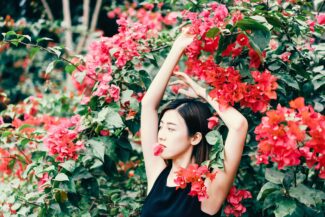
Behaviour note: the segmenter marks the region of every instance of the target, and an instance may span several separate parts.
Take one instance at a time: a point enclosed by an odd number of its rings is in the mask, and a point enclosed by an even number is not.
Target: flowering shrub
[[[232,215],[235,216],[240,216],[244,213],[246,212],[246,207],[245,207],[240,203],[243,199],[252,198],[252,196],[250,192],[245,190],[238,190],[234,185],[230,190],[229,195],[228,193],[227,200],[228,204],[225,208],[224,211],[227,217],[228,216]]]
[[[69,64],[63,68],[72,73],[72,83],[76,90],[71,93],[66,88],[61,91],[54,85],[42,95],[37,94],[16,105],[10,105],[0,115],[0,164],[0,213],[5,216],[16,215],[28,216],[36,214],[50,216],[62,215],[91,216],[138,216],[146,193],[146,181],[141,151],[140,118],[140,103],[156,71],[170,49],[170,45],[179,31],[176,26],[185,21],[191,21],[190,31],[196,35],[194,42],[187,48],[185,58],[181,59],[177,70],[184,71],[207,87],[210,96],[217,99],[224,108],[231,105],[240,110],[249,121],[249,133],[238,173],[223,209],[225,215],[272,216],[315,216],[324,212],[324,136],[323,98],[324,82],[323,76],[324,64],[322,45],[324,30],[323,13],[315,12],[308,2],[256,1],[227,1],[223,4],[214,2],[192,1],[188,3],[131,4],[109,11],[108,16],[118,18],[119,29],[117,34],[111,37],[102,36],[91,43],[86,56],[68,57]],[[211,168],[223,168],[224,149],[223,145],[227,130],[221,120],[214,116],[206,120],[210,131],[205,137],[212,146],[210,159],[203,164],[181,169],[175,182],[181,187],[191,182],[191,194],[202,200],[207,197],[203,180],[215,176],[209,172]],[[29,41],[28,37],[14,32],[7,32],[2,39],[6,46],[1,52],[2,56],[11,47]],[[178,97],[178,86],[167,90],[165,103]],[[49,64],[46,77],[52,78],[53,64]],[[157,156],[164,149],[160,146],[155,146]],[[59,48],[50,47],[61,57]],[[26,60],[25,64],[36,64]],[[57,66],[56,71],[64,69]],[[247,200],[243,206],[242,198]],[[32,37],[31,44],[36,43]]]
[[[262,118],[262,123],[256,127],[255,132],[257,137],[257,141],[261,141],[258,145],[258,150],[257,163],[263,163],[268,164],[268,158],[271,157],[271,161],[276,162],[280,170],[287,166],[296,166],[302,163],[302,159],[303,157],[309,169],[315,166],[315,169],[320,170],[319,176],[325,179],[324,156],[324,151],[325,137],[324,133],[325,127],[325,117],[317,112],[310,106],[304,106],[304,98],[298,98],[290,102],[290,108],[286,108],[279,105],[276,110],[271,110],[267,112],[267,116]]]
[[[209,197],[207,194],[206,189],[205,182],[204,184],[205,179],[208,179],[212,181],[214,180],[216,174],[214,173],[210,173],[208,167],[205,165],[200,167],[196,164],[192,164],[185,168],[180,168],[180,170],[176,172],[176,177],[174,181],[176,184],[176,190],[180,188],[182,189],[186,188],[187,184],[190,183],[191,185],[191,190],[189,193],[190,196],[197,196],[199,201],[201,201]]]

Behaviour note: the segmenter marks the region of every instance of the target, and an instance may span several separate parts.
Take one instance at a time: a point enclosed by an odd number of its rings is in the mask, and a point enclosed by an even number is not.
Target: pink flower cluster
[[[316,170],[320,170],[319,176],[325,180],[325,117],[319,113],[315,112],[311,106],[305,106],[304,102],[304,98],[300,97],[290,102],[290,108],[283,107],[279,105],[276,110],[272,110],[267,112],[265,117],[262,118],[261,124],[256,127],[255,132],[257,141],[259,141],[257,155],[257,164],[268,164],[269,160],[278,164],[278,168],[282,169],[287,166],[295,166],[301,164],[301,158],[305,159],[307,167],[311,169],[314,165]]]
[[[58,125],[52,125],[49,129],[47,135],[43,139],[44,145],[49,149],[49,154],[55,156],[55,160],[59,162],[63,162],[70,159],[77,160],[78,158],[78,151],[84,149],[84,145],[83,145],[82,141],[76,141],[78,138],[80,116],[73,116],[72,118],[62,122]],[[69,129],[73,127],[76,129]]]
[[[178,16],[177,12],[171,12],[167,13],[164,17],[161,12],[157,11],[158,12],[151,11],[154,9],[154,5],[149,3],[143,4],[141,5],[143,6],[138,9],[134,9],[137,7],[136,3],[131,4],[133,5],[126,5],[126,9],[124,11],[120,8],[119,7],[115,8],[111,11],[108,13],[108,17],[112,19],[115,17],[121,18],[122,17],[127,18],[131,18],[142,24],[144,24],[148,25],[151,29],[155,31],[159,31],[163,28],[162,24],[169,25],[174,25],[177,21],[177,16]],[[158,3],[158,8],[162,8],[162,3]]]
[[[244,207],[241,203],[241,202],[243,199],[252,198],[252,196],[250,192],[246,190],[238,190],[234,185],[230,190],[230,191],[227,197],[227,204],[225,208],[224,209],[224,213],[228,216],[232,215],[236,217],[240,216],[244,213],[246,212],[246,207]]]
[[[228,15],[228,11],[225,5],[214,2],[209,4],[209,8],[206,9],[199,13],[187,11],[182,11],[183,19],[187,19],[191,21],[191,27],[189,31],[191,34],[200,35],[200,40],[196,37],[193,42],[186,51],[186,55],[190,58],[197,58],[200,54],[202,50],[209,52],[214,52],[218,48],[219,42],[219,37],[211,38],[207,37],[207,34],[210,29],[214,27],[223,27],[227,24],[224,21]]]
[[[206,166],[200,166],[200,167],[196,164],[192,164],[185,168],[180,168],[176,173],[177,177],[174,181],[177,185],[176,190],[180,188],[182,189],[186,188],[187,184],[187,183],[191,183],[191,190],[189,194],[191,196],[197,196],[199,201],[201,201],[206,198],[208,198],[208,196],[206,190],[207,190],[204,181],[207,178],[211,180],[212,181],[215,177],[216,173],[210,173],[208,167]]]
[[[21,176],[24,171],[25,167],[20,160],[14,160],[16,159],[16,155],[14,153],[19,151],[15,148],[12,148],[8,150],[0,148],[0,181],[4,181],[2,180],[6,177],[4,176],[10,176],[14,175],[20,179],[22,179]],[[14,165],[13,163],[14,161]]]
[[[73,73],[74,84],[80,93],[84,92],[85,89],[93,87],[97,81],[99,81],[101,90],[95,92],[95,95],[102,95],[103,91],[107,91],[107,83],[113,79],[111,79],[112,69],[112,65],[115,65],[120,68],[124,67],[128,61],[132,60],[134,57],[138,57],[142,54],[150,51],[147,40],[156,35],[156,25],[154,29],[148,17],[143,18],[147,22],[133,22],[130,17],[120,16],[122,17],[116,21],[119,26],[119,33],[111,37],[101,37],[100,41],[95,41],[91,43],[88,49],[88,53],[85,58],[85,66],[80,65],[78,66],[79,70],[74,72]],[[86,75],[82,82],[80,83],[76,81],[76,77],[82,72],[79,71],[85,71]],[[112,91],[117,91],[116,87],[112,87]],[[112,98],[116,101],[116,96]],[[88,103],[86,99],[84,103]],[[86,93],[87,96],[91,95]]]
[[[120,88],[117,86],[113,84],[111,85],[109,85],[105,82],[100,82],[95,92],[93,92],[93,96],[97,96],[102,97],[102,96],[104,97],[106,102],[109,103],[113,101],[115,102],[119,100],[120,96]]]

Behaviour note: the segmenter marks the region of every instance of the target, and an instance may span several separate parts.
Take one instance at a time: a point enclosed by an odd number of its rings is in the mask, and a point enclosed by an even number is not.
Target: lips
[[[158,156],[163,152],[166,147],[167,146],[157,143],[156,143],[153,148],[154,149],[153,152],[154,150],[154,155],[157,156]]]

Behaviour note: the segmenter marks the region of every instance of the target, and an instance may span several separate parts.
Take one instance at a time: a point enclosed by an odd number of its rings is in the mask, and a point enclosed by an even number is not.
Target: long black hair
[[[177,99],[167,104],[162,110],[159,116],[159,124],[161,120],[166,111],[171,110],[176,110],[185,121],[187,128],[188,136],[190,137],[194,135],[195,133],[199,132],[202,134],[202,138],[199,144],[195,145],[193,149],[192,155],[195,159],[195,163],[200,164],[205,161],[209,159],[209,153],[212,146],[206,141],[205,135],[209,132],[208,123],[207,119],[212,116],[212,112],[207,104],[194,99],[189,99],[186,98],[182,99]]]

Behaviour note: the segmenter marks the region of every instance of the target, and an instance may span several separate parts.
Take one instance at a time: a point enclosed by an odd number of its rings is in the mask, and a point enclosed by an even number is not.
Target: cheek
[[[175,132],[171,132],[169,135],[168,140],[170,140],[170,142],[174,142],[178,144],[186,143],[187,139],[187,137],[186,133],[185,133],[181,131],[173,131]]]
[[[168,148],[168,152],[179,152],[183,151],[188,148],[189,144],[188,139],[186,134],[182,132],[173,132],[175,133],[171,133],[168,138],[168,145],[167,143]]]

